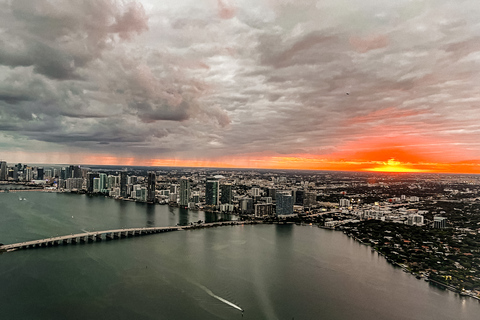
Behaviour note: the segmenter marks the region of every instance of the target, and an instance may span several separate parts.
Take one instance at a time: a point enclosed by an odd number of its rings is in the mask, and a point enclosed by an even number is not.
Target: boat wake
[[[203,290],[209,295],[218,300],[236,309],[242,312],[244,311],[242,308],[227,300],[221,297],[216,295],[209,289],[204,286],[197,283],[194,283]]]

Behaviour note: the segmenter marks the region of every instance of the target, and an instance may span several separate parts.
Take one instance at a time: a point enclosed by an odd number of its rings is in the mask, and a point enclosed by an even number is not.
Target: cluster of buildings
[[[250,179],[242,175],[231,174],[227,177],[220,175],[211,175],[199,172],[192,172],[188,177],[169,173],[151,171],[135,172],[123,170],[114,172],[102,170],[95,170],[74,165],[48,168],[18,164],[10,167],[4,162],[0,162],[0,180],[14,182],[21,182],[47,186],[62,192],[77,192],[93,194],[103,194],[114,198],[141,202],[167,204],[184,208],[239,214],[253,215],[257,217],[274,216],[289,217],[313,210],[318,207],[317,192],[307,184],[303,184],[299,187],[291,187],[290,181],[283,177],[271,177],[259,179]]]
[[[389,221],[420,226],[428,223],[437,228],[445,228],[447,221],[442,217],[435,217],[435,221],[425,221],[424,217],[427,212],[415,209],[406,209],[404,204],[417,202],[421,199],[414,195],[395,197],[388,197],[380,204],[363,204],[361,200],[362,194],[357,194],[348,198],[344,190],[354,187],[355,191],[361,188],[382,190],[388,185],[380,181],[374,184],[349,177],[343,181],[339,181],[329,175],[323,176],[323,183],[314,175],[295,176],[269,172],[267,173],[235,171],[206,171],[205,169],[148,171],[148,169],[131,170],[93,169],[74,165],[51,167],[30,166],[18,164],[9,167],[5,161],[0,161],[0,180],[40,184],[44,184],[63,192],[77,192],[106,195],[114,198],[141,202],[167,204],[188,209],[196,209],[237,214],[243,214],[259,217],[293,217],[299,215],[319,216],[328,212],[341,218],[325,220],[325,226],[334,227],[351,221],[374,220]],[[321,199],[339,194],[335,202],[328,202]]]

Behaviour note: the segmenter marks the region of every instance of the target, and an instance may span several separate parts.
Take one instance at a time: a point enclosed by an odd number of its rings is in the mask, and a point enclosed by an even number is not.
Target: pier
[[[247,221],[226,221],[224,222],[220,222],[196,224],[183,226],[161,227],[152,227],[130,228],[99,231],[81,233],[54,237],[37,240],[21,242],[12,244],[8,244],[0,246],[0,252],[8,252],[22,249],[26,249],[73,244],[84,243],[90,243],[102,241],[116,240],[131,237],[184,230],[205,228],[223,226],[232,226],[248,224],[254,224],[257,222]]]

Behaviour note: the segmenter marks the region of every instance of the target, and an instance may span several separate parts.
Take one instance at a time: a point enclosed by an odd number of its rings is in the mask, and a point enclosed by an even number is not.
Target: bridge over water
[[[10,244],[0,246],[0,252],[7,252],[22,249],[57,246],[62,245],[82,243],[90,243],[105,240],[115,240],[130,237],[160,233],[183,230],[204,228],[222,226],[228,226],[248,224],[252,224],[256,222],[225,221],[227,222],[221,222],[197,224],[183,226],[161,227],[153,227],[133,228],[119,229],[100,231],[89,232],[60,236],[43,239]]]

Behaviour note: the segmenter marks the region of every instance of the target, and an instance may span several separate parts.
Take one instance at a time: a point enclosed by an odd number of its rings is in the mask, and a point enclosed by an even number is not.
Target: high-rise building
[[[273,214],[273,205],[270,203],[263,203],[259,204],[255,204],[254,206],[255,216],[260,217]]]
[[[184,177],[183,176],[180,180],[180,196],[179,205],[183,207],[187,207],[190,197],[190,182],[188,178]]]
[[[261,189],[256,187],[255,187],[251,189],[251,195],[254,197],[260,196],[261,192]]]
[[[156,179],[156,175],[154,171],[149,171],[147,174],[147,192],[146,201],[150,203],[156,202],[155,201]]]
[[[99,178],[99,174],[97,173],[90,172],[88,173],[87,174],[87,192],[91,193],[95,192],[94,189],[94,180],[95,178]]]
[[[45,179],[49,179],[52,178],[52,170],[50,169],[45,169],[44,172],[44,177]]]
[[[221,194],[220,203],[225,204],[231,204],[232,198],[232,185],[230,184],[222,184],[221,186],[220,184]]]
[[[443,229],[447,227],[446,222],[447,224],[447,218],[445,217],[434,217],[434,222],[433,227],[436,229]]]
[[[4,161],[0,161],[0,180],[5,181],[3,180],[8,180],[8,172],[7,163]]]
[[[316,198],[317,196],[315,192],[306,192],[304,195],[303,205],[306,207],[311,207],[315,205],[316,203]]]
[[[350,201],[347,199],[340,199],[339,203],[340,207],[349,207],[350,205]]]
[[[31,167],[27,167],[25,170],[25,181],[30,182],[32,179],[33,181],[33,169]]]
[[[67,167],[62,167],[61,169],[59,178],[65,180],[69,177],[68,176],[67,173],[69,168]]]
[[[77,178],[82,178],[82,172],[80,166],[78,166],[70,165],[67,174],[69,174],[69,179],[70,177]]]
[[[37,170],[37,180],[44,180],[44,168],[42,167],[38,167]]]
[[[276,189],[274,188],[268,188],[267,191],[267,196],[272,198],[272,200],[276,200]]]
[[[95,177],[94,179],[93,177],[93,192],[96,193],[100,192],[100,179],[99,177]]]
[[[127,173],[123,171],[121,172],[120,173],[120,197],[126,198],[127,196]]]
[[[219,204],[219,185],[218,181],[214,180],[207,180],[206,185],[205,199],[206,205],[211,205],[215,206]]]
[[[169,189],[170,193],[170,194],[175,193],[175,194],[179,191],[177,190],[179,186],[178,184],[171,184]]]
[[[298,205],[304,205],[305,191],[303,190],[296,190],[295,193],[295,204]]]
[[[293,203],[294,205],[293,198],[291,192],[286,191],[284,192],[277,192],[276,195],[276,215],[279,216],[283,216],[292,215],[293,213]]]
[[[254,206],[253,199],[248,197],[243,198],[239,199],[239,211],[245,214],[252,214],[254,211]]]
[[[100,176],[100,192],[104,193],[105,191],[106,193],[107,185],[107,175],[104,173],[100,173],[99,178]]]

